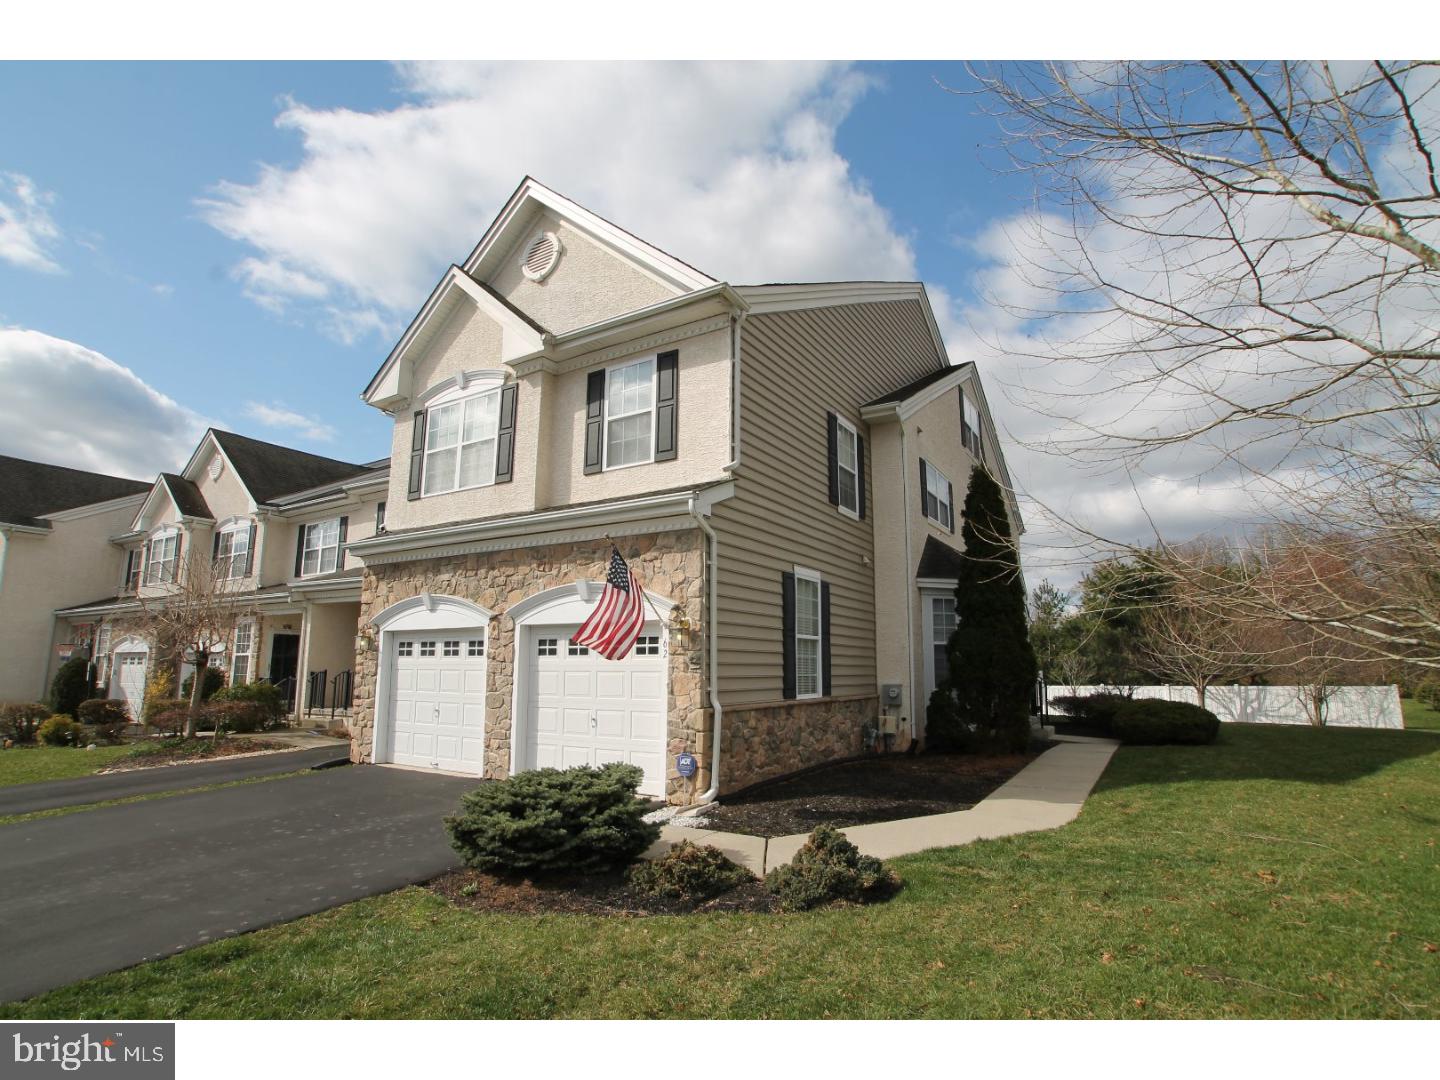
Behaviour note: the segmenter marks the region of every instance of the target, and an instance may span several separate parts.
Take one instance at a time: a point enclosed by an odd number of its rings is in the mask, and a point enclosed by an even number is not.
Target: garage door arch
[[[371,761],[400,764],[481,775],[484,765],[485,708],[489,626],[493,613],[479,604],[457,597],[425,593],[393,603],[370,620],[377,631],[379,658],[376,691],[376,718]]]
[[[513,624],[513,693],[511,705],[512,728],[510,770],[512,774],[545,763],[537,759],[537,682],[543,677],[537,663],[538,641],[554,638],[552,657],[566,656],[568,635],[592,614],[605,585],[601,582],[586,580],[548,589],[513,604],[507,612]],[[668,643],[666,630],[675,602],[647,593],[647,618],[642,632],[658,653],[649,659],[637,648],[626,661],[614,663],[576,657],[576,666],[628,678],[623,692],[629,696],[643,686],[645,699],[638,711],[654,716],[643,736],[631,731],[620,741],[643,742],[642,753],[625,759],[642,763],[646,773],[642,794],[664,796],[665,748],[668,738]],[[596,764],[609,759],[602,753],[594,758]],[[578,670],[579,681],[584,681],[585,673]]]

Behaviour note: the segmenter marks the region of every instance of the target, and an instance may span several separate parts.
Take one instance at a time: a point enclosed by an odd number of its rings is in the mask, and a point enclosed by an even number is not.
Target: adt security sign
[[[698,769],[698,764],[696,758],[691,754],[687,752],[677,756],[676,761],[676,768],[679,775],[684,778],[689,778],[695,775]]]

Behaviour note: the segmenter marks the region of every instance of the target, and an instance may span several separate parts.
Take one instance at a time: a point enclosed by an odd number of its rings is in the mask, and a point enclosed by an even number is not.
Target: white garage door
[[[528,636],[529,665],[525,768],[550,767],[560,768],[621,762],[637,765],[644,771],[641,794],[664,796],[666,724],[664,688],[666,660],[658,627],[649,624],[626,659],[611,662],[587,649],[568,643],[577,626],[537,627]]]
[[[113,676],[115,684],[112,696],[123,700],[128,706],[132,723],[141,723],[143,716],[147,654],[136,652],[117,652],[113,659]]]
[[[394,636],[391,645],[393,662],[388,720],[388,760],[398,764],[480,775],[484,766],[485,640],[482,629],[459,631],[444,630]]]

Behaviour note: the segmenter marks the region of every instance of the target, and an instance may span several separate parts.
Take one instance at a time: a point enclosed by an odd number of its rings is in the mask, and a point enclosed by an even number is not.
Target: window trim
[[[223,577],[217,576],[217,580],[228,581],[242,580],[249,576],[243,570],[248,565],[250,554],[249,544],[250,540],[251,522],[247,519],[238,519],[220,527],[216,534],[222,543],[225,537],[243,535],[246,540],[245,550],[238,553],[234,551],[234,540],[231,541],[232,550],[228,555],[218,554],[215,561],[229,560],[229,572]],[[242,558],[240,574],[235,573],[234,561],[238,554]]]
[[[954,508],[950,503],[950,492],[953,486],[948,477],[935,466],[929,459],[925,457],[925,489],[921,493],[921,507],[923,516],[928,520],[953,532],[954,524]],[[937,506],[944,505],[948,515],[946,519],[933,516],[929,511],[929,499],[933,496],[936,501]],[[943,486],[943,490],[931,491],[932,474],[937,477]]]
[[[420,499],[495,486],[495,455],[498,450],[502,383],[493,383],[478,389],[459,392],[457,388],[427,404],[425,409],[424,444],[421,449],[422,464]],[[469,404],[488,397],[493,398],[496,433],[493,438],[476,440],[468,445],[463,440],[465,411]],[[492,444],[490,472],[490,479],[485,482],[460,486],[458,482],[462,447],[469,445],[482,445],[487,441]],[[457,440],[452,446],[433,451],[429,445],[433,426],[433,415],[436,411],[459,406],[460,420],[457,430]],[[456,454],[451,477],[456,486],[435,490],[429,490],[432,476],[431,459],[433,455],[452,449]]]
[[[166,583],[175,580],[176,571],[172,570],[162,576],[157,572],[152,575],[152,569],[162,567],[169,563],[174,563],[178,567],[181,531],[178,526],[170,525],[159,529],[149,537],[144,546],[144,565],[141,584],[146,586]],[[175,552],[172,558],[156,560],[152,558],[154,544],[173,539],[175,543]]]
[[[605,367],[605,385],[603,422],[601,434],[601,472],[616,471],[655,463],[656,428],[658,421],[658,362],[659,352],[626,359]],[[610,411],[610,386],[612,375],[617,371],[646,363],[650,364],[650,430],[646,443],[648,456],[644,459],[612,466],[609,459],[609,433],[611,422],[645,414],[643,410],[617,415]]]
[[[797,565],[793,569],[796,584],[795,595],[795,627],[794,632],[795,654],[795,700],[812,700],[824,697],[824,652],[823,648],[824,610],[823,576],[817,571]],[[800,633],[801,616],[799,583],[802,579],[811,582],[815,585],[815,633],[811,635]],[[799,644],[801,640],[813,640],[815,644],[815,690],[811,693],[802,692],[800,686],[801,675]]]
[[[244,657],[246,661],[246,674],[245,683],[254,682],[254,662],[256,658],[256,625],[254,619],[240,619],[236,624],[232,639],[229,668],[230,681],[231,685],[236,685],[235,666],[238,659]],[[248,631],[249,638],[246,649],[242,652],[239,647],[241,629]]]
[[[342,546],[340,532],[341,515],[304,523],[300,526],[302,530],[300,578],[313,577],[328,573],[333,573],[341,568],[340,550]],[[336,552],[335,565],[328,570],[323,568],[323,552],[332,546],[327,545],[313,549],[308,545],[312,529],[333,523],[335,530],[335,542],[333,546]],[[317,569],[307,572],[305,568],[306,556],[312,549],[320,553],[317,557]]]
[[[863,482],[859,467],[859,436],[858,429],[837,412],[835,413],[837,424],[836,465],[837,475],[836,479],[837,509],[846,516],[859,521],[860,486]],[[855,478],[855,504],[853,509],[843,503],[843,488],[840,482],[840,472],[851,472]],[[840,457],[840,439],[845,438],[847,432],[849,438],[855,465],[853,469],[847,469]]]

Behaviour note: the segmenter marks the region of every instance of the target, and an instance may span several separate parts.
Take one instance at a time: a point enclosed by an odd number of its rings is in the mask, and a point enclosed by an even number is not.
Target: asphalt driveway
[[[0,817],[207,786],[347,763],[349,759],[349,747],[347,743],[334,746],[219,759],[213,761],[127,770],[111,773],[0,787]]]
[[[440,820],[477,781],[374,766],[350,766],[252,784],[101,808],[2,827],[0,834],[0,1000],[19,1000],[58,986],[422,881],[459,865]]]

